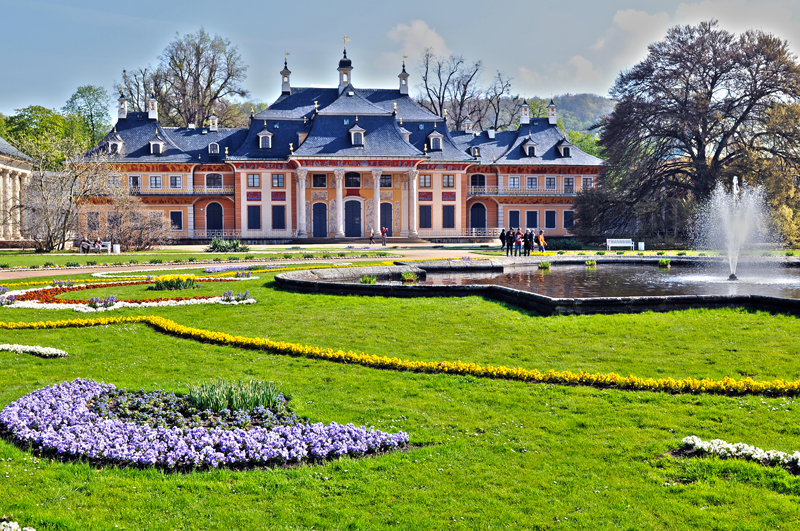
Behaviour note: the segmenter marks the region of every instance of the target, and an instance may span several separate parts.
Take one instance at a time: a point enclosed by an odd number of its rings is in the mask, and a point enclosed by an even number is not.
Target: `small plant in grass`
[[[139,261],[134,259],[130,259],[128,262],[128,264],[133,265],[139,264]]]
[[[56,264],[52,261],[46,261],[43,266],[44,267],[55,267]]]
[[[604,255],[607,253],[604,251],[597,251],[596,254],[599,255]]]
[[[790,257],[794,255],[795,254],[791,251],[787,251],[785,254],[785,256]]]
[[[556,253],[559,255],[563,255],[567,253],[563,250],[561,250]]]
[[[586,260],[585,263],[586,267],[596,267],[597,265],[597,264],[596,260]]]
[[[707,254],[702,252],[697,254],[699,255],[698,256],[704,257],[708,255]]]
[[[548,270],[552,267],[551,266],[550,262],[541,262],[537,265],[539,269]]]
[[[660,269],[661,268],[670,268],[671,259],[660,259],[658,263]]]
[[[377,283],[377,279],[375,276],[365,275],[358,280],[362,284],[375,284]]]
[[[287,400],[272,382],[251,379],[247,382],[240,381],[232,382],[219,379],[204,383],[189,386],[188,398],[193,407],[200,411],[210,410],[216,412],[220,412],[224,410],[234,411],[238,410],[247,411],[261,407],[266,408],[276,413],[285,409]]]
[[[401,274],[403,282],[408,283],[416,283],[419,279],[418,275],[414,272],[408,271]]]
[[[305,259],[310,259],[314,258],[314,255],[311,253],[305,253],[301,256]]]
[[[27,266],[31,269],[38,269],[40,266],[36,264],[31,265]]]
[[[104,308],[112,307],[118,300],[115,296],[111,295],[107,299],[103,299],[98,297],[91,297],[88,302],[89,306],[96,309],[101,307]]]
[[[688,254],[684,251],[682,251],[677,253],[677,256],[685,256]]]
[[[338,256],[341,257],[346,257],[347,255],[347,253],[343,252],[338,253]]]
[[[626,253],[623,251],[616,251],[616,255],[623,255]]]
[[[247,290],[243,293],[239,293],[235,294],[232,290],[226,290],[222,295],[223,301],[228,302],[240,302],[248,299],[250,296],[249,290]]]
[[[322,258],[324,259],[328,259],[331,258],[332,255],[327,253],[323,254],[322,253]]]
[[[377,251],[376,256],[380,257],[384,257],[389,256],[389,253],[383,252],[378,252]]]
[[[206,252],[245,252],[249,251],[249,247],[241,244],[239,240],[225,240],[222,238],[214,238],[208,248],[206,248]]]
[[[78,267],[81,265],[77,262],[71,261],[67,261],[65,265],[68,267]]]
[[[154,277],[155,285],[146,289],[159,291],[164,290],[176,290],[191,289],[195,287],[195,279],[194,275],[163,275]]]
[[[256,256],[254,255],[247,255],[243,258],[246,260],[255,260],[256,258]]]
[[[7,263],[3,263],[1,264],[0,265],[0,269],[9,269],[10,267],[11,266]]]
[[[194,257],[190,257],[186,260],[189,262],[196,262],[197,260],[198,259]]]
[[[643,252],[637,252],[637,255],[639,256],[643,256],[646,254]]]
[[[656,253],[658,256],[662,256],[666,254],[664,251],[659,251]]]
[[[160,264],[164,261],[160,259],[152,259],[148,261],[150,262],[148,263],[153,264]]]
[[[587,254],[584,252],[579,252],[576,254],[584,256]]]
[[[286,259],[290,259],[294,256],[291,254],[290,254],[286,253],[288,254],[283,254],[283,258]]]
[[[249,271],[237,271],[235,274],[235,278],[250,278],[251,276],[251,272]]]

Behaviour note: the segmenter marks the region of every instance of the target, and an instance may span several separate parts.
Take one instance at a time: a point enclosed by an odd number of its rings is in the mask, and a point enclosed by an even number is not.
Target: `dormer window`
[[[159,133],[156,133],[155,137],[149,141],[150,145],[151,154],[155,155],[159,155],[163,153],[164,149],[165,142],[160,137]]]
[[[522,145],[522,150],[524,155],[528,157],[536,157],[536,143],[529,137]]]
[[[479,158],[480,156],[480,148],[478,147],[473,147],[472,152],[473,157],[475,158]]]
[[[563,148],[562,149],[562,153],[564,157],[571,157],[571,148],[569,147],[565,147]]]
[[[112,154],[117,154],[119,151],[119,147],[117,143],[111,143],[109,148],[109,152]]]
[[[268,131],[265,124],[264,128],[258,135],[259,149],[271,149],[272,145],[272,141],[273,133]]]
[[[208,147],[208,150],[209,154],[214,155],[218,155],[219,153],[219,144],[217,143],[210,143]]]
[[[430,150],[433,151],[442,151],[442,139],[444,135],[435,129],[428,135]]]
[[[364,146],[364,134],[366,130],[362,128],[357,124],[349,130],[351,137],[351,144],[354,146]]]

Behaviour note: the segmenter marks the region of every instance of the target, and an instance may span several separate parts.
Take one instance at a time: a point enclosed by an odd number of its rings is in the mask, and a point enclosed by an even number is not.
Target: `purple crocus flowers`
[[[102,417],[87,405],[96,397],[116,388],[112,385],[84,379],[76,380],[39,389],[6,406],[0,413],[0,425],[18,440],[44,452],[143,466],[159,466],[171,468],[196,468],[294,463],[307,460],[320,460],[346,455],[357,456],[399,447],[407,443],[410,437],[404,432],[390,433],[351,424],[302,423],[268,429],[259,427],[244,429],[155,427],[122,420]]]

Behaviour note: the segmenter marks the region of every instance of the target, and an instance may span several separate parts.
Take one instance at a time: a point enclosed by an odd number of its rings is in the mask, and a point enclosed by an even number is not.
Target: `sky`
[[[526,97],[588,92],[605,96],[619,74],[646,56],[648,44],[662,39],[669,27],[717,18],[724,29],[737,33],[753,28],[771,32],[788,41],[795,53],[800,52],[800,0],[705,0],[697,3],[666,0],[574,0],[570,2],[442,0],[407,0],[403,2],[295,0],[280,2],[272,0],[185,1],[181,0],[95,1],[0,0],[0,113],[10,115],[17,109],[35,104],[59,110],[78,86],[89,84],[103,86],[114,96],[113,87],[124,69],[132,70],[157,64],[159,55],[176,36],[195,32],[201,27],[236,44],[248,69],[244,84],[253,100],[271,103],[279,94],[284,55],[287,51],[293,86],[336,86],[344,34],[350,39],[346,47],[353,64],[353,85],[364,88],[396,88],[402,59],[405,54],[412,88],[419,84],[418,60],[427,47],[442,55],[456,54],[484,64],[483,81],[487,81],[498,71],[512,78],[512,92]]]

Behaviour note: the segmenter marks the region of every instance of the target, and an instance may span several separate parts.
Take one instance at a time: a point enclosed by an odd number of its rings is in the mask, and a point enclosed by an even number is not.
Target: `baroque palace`
[[[0,240],[5,242],[21,240],[21,209],[19,208],[22,188],[24,187],[31,175],[31,159],[19,151],[2,138],[0,138]]]
[[[397,89],[364,89],[353,86],[353,66],[345,51],[338,65],[339,88],[292,87],[286,60],[281,74],[281,94],[268,109],[251,117],[248,129],[221,128],[213,115],[207,125],[169,128],[159,125],[157,100],[150,98],[148,112],[129,112],[125,94],[120,95],[118,122],[97,148],[106,149],[127,175],[130,192],[140,196],[150,209],[162,212],[171,221],[174,239],[205,239],[218,236],[255,240],[364,237],[387,226],[390,236],[448,239],[497,235],[501,227],[541,228],[550,236],[568,236],[573,222],[572,197],[582,188],[593,186],[603,162],[572,145],[556,127],[556,106],[551,100],[547,118],[531,117],[527,105],[521,109],[519,130],[474,132],[468,119],[463,131],[448,131],[445,119],[422,108],[409,95],[409,76],[403,64]]]

